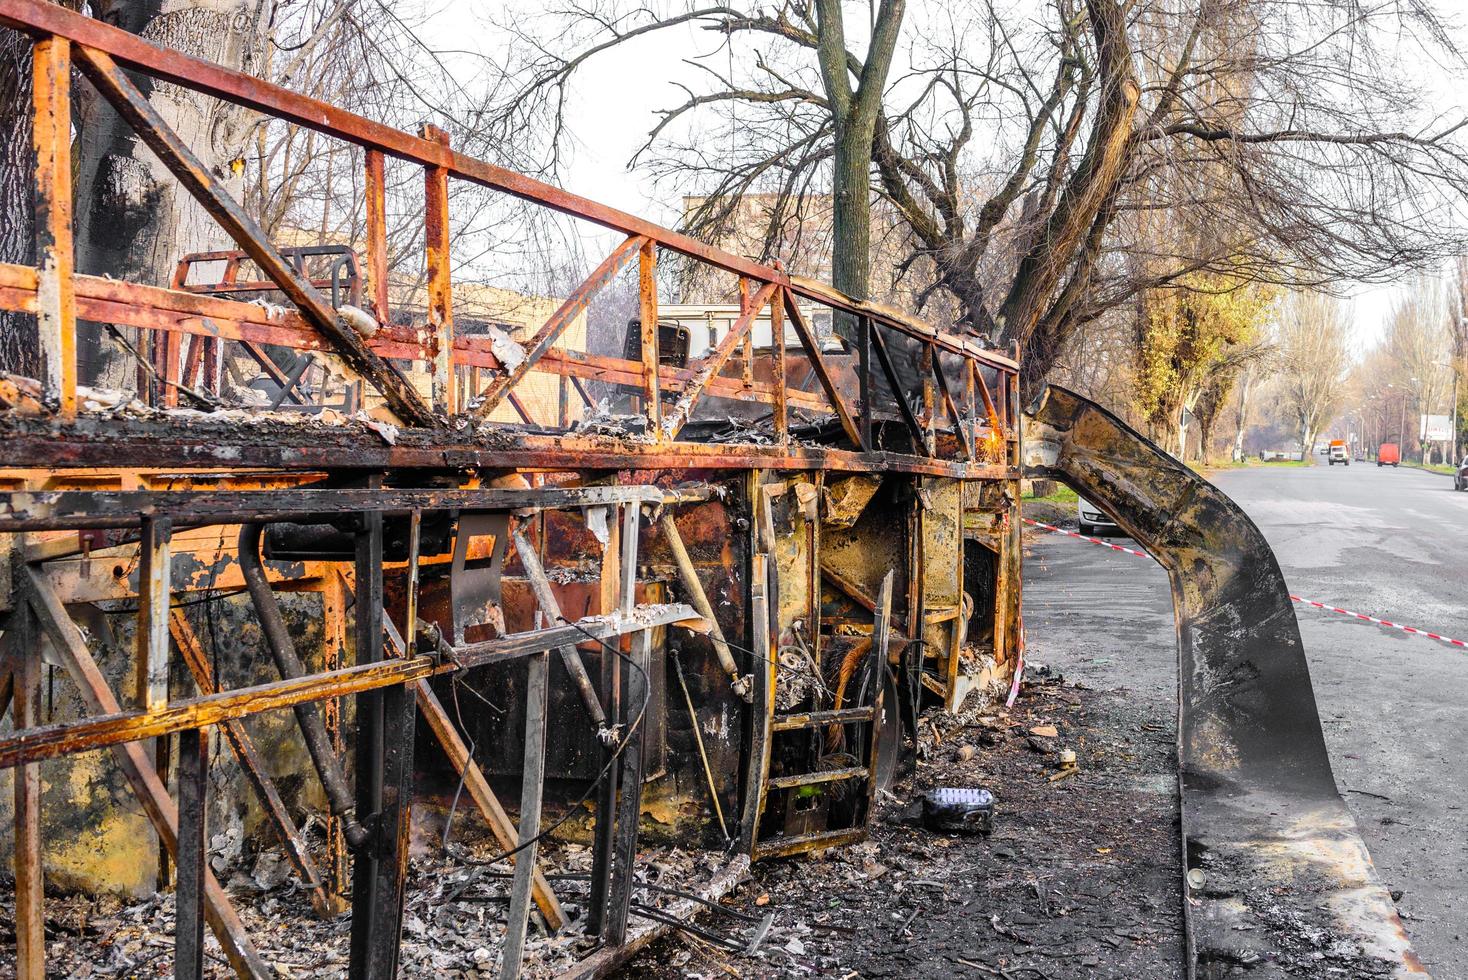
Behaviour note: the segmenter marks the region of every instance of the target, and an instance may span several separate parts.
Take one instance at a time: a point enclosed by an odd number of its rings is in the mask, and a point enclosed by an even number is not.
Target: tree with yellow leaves
[[[1135,401],[1153,439],[1181,458],[1187,457],[1190,418],[1197,416],[1204,431],[1199,454],[1206,460],[1208,434],[1217,411],[1225,402],[1241,367],[1264,356],[1269,346],[1263,339],[1263,325],[1270,318],[1275,300],[1274,290],[1229,275],[1200,272],[1182,277],[1167,288],[1146,291],[1138,302]]]

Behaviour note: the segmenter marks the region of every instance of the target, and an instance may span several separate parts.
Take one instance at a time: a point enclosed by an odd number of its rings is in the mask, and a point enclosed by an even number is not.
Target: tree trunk
[[[31,37],[0,27],[0,204],[0,262],[35,265],[34,203],[33,194],[34,155],[32,143]],[[41,365],[34,315],[0,311],[0,369],[34,378],[39,375]]]
[[[1253,380],[1253,370],[1246,370],[1240,383],[1237,419],[1237,424],[1231,457],[1234,462],[1243,462],[1243,444],[1248,422],[1249,402]]]
[[[144,146],[125,122],[86,85],[76,89],[83,114],[78,155],[77,272],[162,285],[169,284],[176,261],[187,252],[233,247],[233,242]],[[172,49],[231,68],[249,70],[256,59],[260,33],[254,4],[240,0],[105,0],[92,4],[98,18]],[[236,106],[136,73],[134,79],[168,124],[238,198],[243,186],[243,147],[250,125],[249,114]],[[79,373],[83,379],[113,387],[130,387],[131,366],[118,361],[107,364],[96,331],[81,331],[78,340]]]

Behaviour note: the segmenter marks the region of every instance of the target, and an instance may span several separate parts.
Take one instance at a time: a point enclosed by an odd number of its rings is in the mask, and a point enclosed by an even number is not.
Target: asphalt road
[[[1468,766],[1463,733],[1468,717],[1468,650],[1324,611],[1296,606],[1336,780],[1363,833],[1384,883],[1403,894],[1398,905],[1418,953],[1439,980],[1468,977]],[[1274,547],[1289,586],[1298,595],[1468,641],[1468,493],[1454,493],[1449,476],[1358,463],[1348,467],[1272,468],[1266,466],[1218,472],[1214,482],[1244,507]],[[1057,535],[1034,536],[1027,556],[1024,609],[1031,656],[1095,687],[1129,690],[1140,699],[1176,700],[1176,645],[1166,574],[1149,561]]]

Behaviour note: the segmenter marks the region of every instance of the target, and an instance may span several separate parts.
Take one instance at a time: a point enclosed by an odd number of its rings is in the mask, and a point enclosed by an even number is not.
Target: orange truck
[[[1392,443],[1382,443],[1379,448],[1377,458],[1377,463],[1378,467],[1385,465],[1398,466],[1400,461],[1399,445]]]
[[[1332,440],[1329,444],[1327,452],[1328,463],[1333,466],[1338,462],[1342,463],[1348,467],[1350,463],[1350,456],[1346,444],[1344,440]]]

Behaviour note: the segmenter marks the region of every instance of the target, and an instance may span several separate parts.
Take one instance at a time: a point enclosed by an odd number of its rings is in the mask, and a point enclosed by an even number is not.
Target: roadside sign
[[[1421,416],[1420,437],[1423,441],[1430,442],[1448,441],[1452,438],[1451,431],[1451,420],[1449,415],[1429,415],[1425,414]]]

